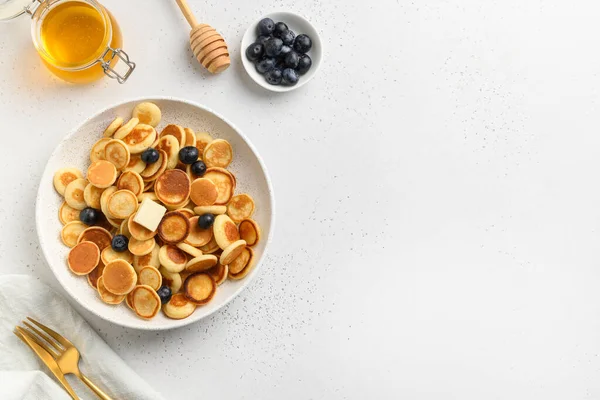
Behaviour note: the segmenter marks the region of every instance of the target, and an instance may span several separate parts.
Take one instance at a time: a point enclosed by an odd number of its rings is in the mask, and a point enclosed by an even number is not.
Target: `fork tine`
[[[59,354],[63,352],[65,350],[59,344],[58,342],[43,332],[39,330],[30,324],[26,321],[22,321],[23,324],[31,331],[32,331],[55,348],[58,352]]]
[[[32,334],[28,331],[19,326],[14,327],[21,335],[26,336],[37,344],[49,353],[52,357],[56,359],[58,356],[55,351],[50,348],[42,341],[37,338],[37,336]],[[24,340],[24,337],[20,339]]]
[[[54,331],[48,327],[30,317],[26,318],[32,322],[51,336],[62,345],[66,348],[71,346],[75,346],[68,340],[61,335]]]

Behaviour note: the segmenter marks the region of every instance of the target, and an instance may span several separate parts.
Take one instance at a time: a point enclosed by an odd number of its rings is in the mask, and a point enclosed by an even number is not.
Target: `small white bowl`
[[[253,80],[259,85],[266,89],[276,92],[286,92],[297,89],[310,81],[317,71],[319,69],[323,55],[323,49],[319,34],[312,24],[303,17],[297,14],[289,12],[276,12],[264,16],[249,26],[242,39],[240,55],[241,53],[242,63],[246,71]],[[264,76],[258,73],[253,62],[247,59],[245,53],[248,46],[255,42],[258,36],[257,31],[258,23],[264,18],[271,18],[275,23],[279,22],[283,22],[297,35],[302,34],[306,34],[312,39],[312,48],[307,54],[311,57],[312,65],[310,69],[306,74],[299,76],[299,80],[297,84],[293,86],[279,85],[272,85],[267,82]]]
[[[198,321],[222,308],[245,289],[258,273],[272,236],[275,214],[273,190],[266,168],[259,154],[244,134],[223,117],[205,107],[190,101],[166,97],[141,98],[120,103],[105,109],[88,119],[63,139],[51,155],[41,180],[36,201],[36,223],[40,244],[48,264],[60,283],[75,301],[92,313],[110,322],[126,327],[145,330],[160,330],[176,328]],[[54,190],[52,181],[55,170],[68,166],[76,167],[85,172],[89,163],[89,149],[100,138],[105,127],[118,115],[126,119],[131,115],[133,107],[143,101],[151,101],[158,105],[162,112],[162,120],[158,127],[159,132],[167,123],[174,123],[200,131],[207,131],[214,137],[228,140],[234,149],[234,160],[229,168],[237,177],[237,193],[250,193],[256,202],[256,211],[253,216],[262,230],[262,239],[254,248],[256,263],[253,270],[243,280],[228,280],[219,287],[212,301],[206,305],[197,308],[190,317],[180,320],[169,319],[161,312],[152,320],[142,320],[123,304],[117,307],[103,303],[93,288],[89,286],[86,277],[77,276],[70,272],[66,264],[66,259],[69,249],[61,242],[60,233],[62,226],[58,218],[58,210],[63,200]]]

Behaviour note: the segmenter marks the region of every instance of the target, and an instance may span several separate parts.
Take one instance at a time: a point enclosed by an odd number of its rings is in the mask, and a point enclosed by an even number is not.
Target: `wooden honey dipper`
[[[189,7],[186,0],[175,0],[192,29],[190,33],[190,43],[192,51],[199,63],[200,63],[212,73],[216,74],[221,72],[228,68],[231,63],[227,45],[223,37],[213,28],[209,25],[205,24],[199,24]]]

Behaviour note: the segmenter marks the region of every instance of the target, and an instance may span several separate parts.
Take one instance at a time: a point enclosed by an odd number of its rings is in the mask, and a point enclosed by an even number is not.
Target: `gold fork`
[[[66,390],[73,400],[80,400],[70,385],[66,380],[58,365],[52,356],[39,345],[37,344],[36,339],[32,338],[29,333],[18,325],[13,333],[29,347],[30,347],[49,369],[62,385],[65,390]]]
[[[35,341],[50,354],[56,361],[63,374],[74,374],[84,383],[102,400],[113,400],[83,374],[79,370],[78,364],[80,357],[80,353],[70,341],[50,328],[27,316],[27,319],[40,328],[42,331],[33,326],[26,321],[22,323],[28,328],[30,335],[37,339],[38,335],[43,341],[39,339]],[[54,348],[51,348],[43,342],[44,340]]]

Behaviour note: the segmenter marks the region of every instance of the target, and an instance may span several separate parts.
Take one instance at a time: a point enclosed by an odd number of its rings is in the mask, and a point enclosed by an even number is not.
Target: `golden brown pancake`
[[[90,286],[91,286],[95,289],[97,289],[97,281],[101,276],[103,272],[104,267],[104,263],[100,260],[99,264],[87,275],[87,279]]]
[[[203,160],[208,168],[215,167],[226,168],[231,162],[233,158],[233,151],[231,145],[226,140],[220,139],[216,139],[209,143],[205,148],[203,154]]]
[[[173,170],[167,170],[156,179],[154,190],[156,195],[161,202],[166,205],[178,205],[187,201],[190,195],[191,187],[191,183],[187,174],[180,170],[175,169]]]
[[[217,286],[212,276],[204,273],[195,273],[187,277],[184,284],[184,293],[186,298],[197,305],[203,305],[208,303],[214,296]]]
[[[172,293],[177,293],[181,288],[183,284],[180,273],[173,273],[168,271],[163,267],[159,267],[159,271],[163,277],[163,284],[167,285],[171,289]]]
[[[88,182],[84,179],[79,178],[74,180],[67,185],[64,192],[65,200],[69,206],[75,209],[79,210],[83,210],[87,205],[84,198],[84,192]]]
[[[130,155],[130,160],[128,164],[124,169],[124,171],[131,171],[135,172],[139,174],[146,168],[146,164],[145,162],[141,160],[141,156],[139,154],[135,155]]]
[[[160,310],[161,302],[160,298],[156,292],[152,287],[145,285],[139,285],[134,288],[131,300],[133,309],[138,316],[145,319],[152,319],[158,312]]]
[[[107,209],[110,215],[122,220],[128,218],[137,211],[138,204],[138,200],[136,195],[132,191],[126,190],[118,190],[110,195],[107,200]],[[115,227],[120,227],[120,221]]]
[[[106,145],[104,149],[105,154],[104,155],[106,161],[113,163],[117,169],[117,170],[121,170],[128,166],[130,159],[130,152],[126,144],[122,141],[118,139],[111,139]]]
[[[176,138],[179,147],[184,147],[186,140],[186,135],[184,130],[181,126],[173,124],[169,124],[162,130],[160,134],[160,138],[170,135]]]
[[[189,221],[185,215],[177,211],[172,211],[165,214],[158,228],[158,236],[167,244],[176,244],[185,240],[190,231],[190,225]]]
[[[155,147],[157,151],[158,150],[164,151],[167,155],[167,169],[172,169],[176,167],[178,163],[179,159],[179,151],[181,147],[179,142],[177,138],[171,135],[167,135],[161,137]]]
[[[239,240],[239,232],[237,227],[235,223],[231,220],[229,216],[225,215],[218,215],[215,219],[213,226],[213,231],[215,239],[219,247],[224,250],[233,243]]]
[[[199,248],[203,253],[208,254],[217,252],[220,248],[215,239],[214,235],[213,233],[213,237],[209,243]]]
[[[139,154],[141,153],[153,144],[156,138],[156,131],[152,126],[144,124],[139,124],[133,128],[129,134],[121,139],[127,146],[131,154]]]
[[[102,275],[97,281],[97,290],[102,301],[108,304],[116,305],[121,303],[126,297],[122,295],[117,295],[113,294],[106,289],[104,285]]]
[[[214,205],[210,206],[198,206],[194,207],[194,212],[198,215],[202,215],[208,213],[216,215],[225,214],[227,211],[227,207],[223,205]]]
[[[137,279],[137,275],[132,265],[125,261],[119,259],[106,264],[102,276],[104,287],[113,294],[118,295],[125,295],[131,291],[135,287]]]
[[[237,280],[244,278],[251,271],[254,266],[254,253],[252,249],[247,246],[229,265],[229,269],[228,276],[230,279]]]
[[[100,251],[107,247],[111,245],[112,237],[110,233],[106,229],[97,226],[93,226],[86,229],[81,233],[78,239],[78,243],[85,241],[89,241],[95,243],[98,247]]]
[[[171,298],[168,303],[163,306],[163,311],[168,318],[175,319],[183,319],[188,317],[195,311],[196,307],[194,303],[187,299],[183,293],[175,293]]]
[[[201,229],[198,224],[199,216],[195,216],[189,219],[190,223],[190,233],[186,239],[185,238],[185,243],[195,247],[199,247],[205,245],[210,242],[213,236],[213,231],[212,227],[205,229]]]
[[[134,193],[138,198],[143,193],[144,187],[144,182],[141,176],[137,172],[131,171],[126,171],[122,173],[117,182],[117,188],[120,190],[128,190]]]
[[[157,268],[150,266],[146,266],[139,270],[138,277],[138,285],[145,285],[150,286],[153,290],[157,290],[161,287],[162,283],[162,276]]]
[[[107,127],[102,135],[106,138],[112,137],[117,130],[121,127],[124,121],[121,117],[116,117]]]
[[[88,179],[90,183],[97,187],[102,189],[110,186],[116,181],[117,175],[117,171],[115,166],[111,162],[104,160],[99,160],[92,163],[88,169],[87,174]]]
[[[257,244],[260,239],[261,234],[260,229],[258,225],[255,220],[249,219],[245,219],[238,226],[240,238],[246,241],[248,246],[253,246]]]
[[[69,251],[67,262],[68,261],[68,268],[74,273],[78,275],[86,275],[92,271],[98,265],[100,258],[100,251],[98,247],[95,243],[85,241],[79,243]]]
[[[105,189],[101,189],[96,187],[89,182],[84,191],[84,200],[88,206],[97,209],[101,209],[101,196]]]
[[[132,237],[138,240],[142,241],[147,240],[154,237],[158,233],[155,231],[151,231],[139,224],[133,221],[135,214],[132,214],[128,220],[128,230]]]
[[[140,123],[149,125],[155,128],[160,122],[162,115],[160,108],[156,104],[149,102],[144,102],[136,105],[132,112],[132,116],[139,119]]]
[[[152,238],[145,240],[141,241],[136,239],[133,236],[129,241],[128,248],[131,253],[136,256],[142,256],[146,255],[151,254],[156,245],[156,241]]]
[[[214,140],[210,134],[206,132],[200,132],[196,133],[196,148],[198,149],[200,157],[204,156],[203,155],[204,150],[208,144]]]
[[[196,137],[195,133],[192,129],[188,128],[184,128],[185,136],[186,134],[186,139],[184,147],[191,146],[195,146],[196,144]]]
[[[156,268],[160,268],[159,252],[161,247],[157,245],[153,249],[151,253],[143,256],[134,256],[134,261],[133,265],[137,272],[138,271],[145,266],[152,266]]]
[[[63,168],[56,171],[53,179],[53,183],[56,190],[60,195],[64,196],[66,188],[70,183],[77,179],[83,179],[83,175],[81,171],[75,168]]]
[[[128,122],[123,125],[114,133],[113,137],[116,139],[122,139],[126,137],[134,128],[139,123],[139,119],[137,118],[131,118]]]
[[[105,147],[107,143],[112,139],[108,138],[102,138],[96,142],[90,151],[90,160],[92,163],[100,160],[104,160],[105,158]]]
[[[218,263],[218,258],[211,254],[205,254],[192,259],[186,264],[185,269],[188,272],[196,272],[205,271],[212,268]]]
[[[79,221],[80,210],[77,210],[71,207],[65,202],[64,201],[59,209],[59,218],[60,222],[64,225],[68,224],[69,222],[78,221]]]
[[[212,181],[216,185],[218,194],[217,198],[214,204],[219,205],[223,205],[227,204],[233,195],[235,188],[235,179],[231,173],[224,169],[220,168],[209,168],[203,177],[204,178]]]
[[[144,170],[140,174],[146,183],[147,182],[154,181],[157,177],[165,171],[167,167],[167,154],[163,151],[159,149],[159,157],[158,161],[152,164],[148,164]],[[148,188],[144,188],[145,191],[149,190]]]
[[[243,251],[246,247],[246,242],[243,240],[238,240],[230,245],[225,249],[221,255],[219,260],[221,264],[228,265],[238,257]]]
[[[186,253],[179,248],[173,245],[165,245],[160,248],[159,255],[160,264],[169,272],[180,272],[184,270],[186,266],[188,259]]]
[[[234,222],[238,223],[243,220],[251,217],[255,209],[255,205],[254,201],[250,195],[246,194],[240,194],[232,197],[227,207],[227,212]]]
[[[217,265],[210,269],[205,272],[210,275],[215,281],[216,285],[221,285],[227,278],[229,269],[227,265],[223,265],[219,263]]]
[[[204,206],[213,205],[217,199],[218,195],[217,187],[211,180],[203,178],[198,178],[191,183],[190,197],[194,204],[198,206]]]
[[[183,251],[192,257],[197,257],[203,254],[202,251],[186,243],[182,242],[176,244],[176,247]]]
[[[130,264],[132,264],[134,260],[134,256],[127,250],[120,252],[115,251],[111,246],[105,248],[105,249],[101,251],[101,260],[105,265],[109,263],[118,259],[124,260]]]

